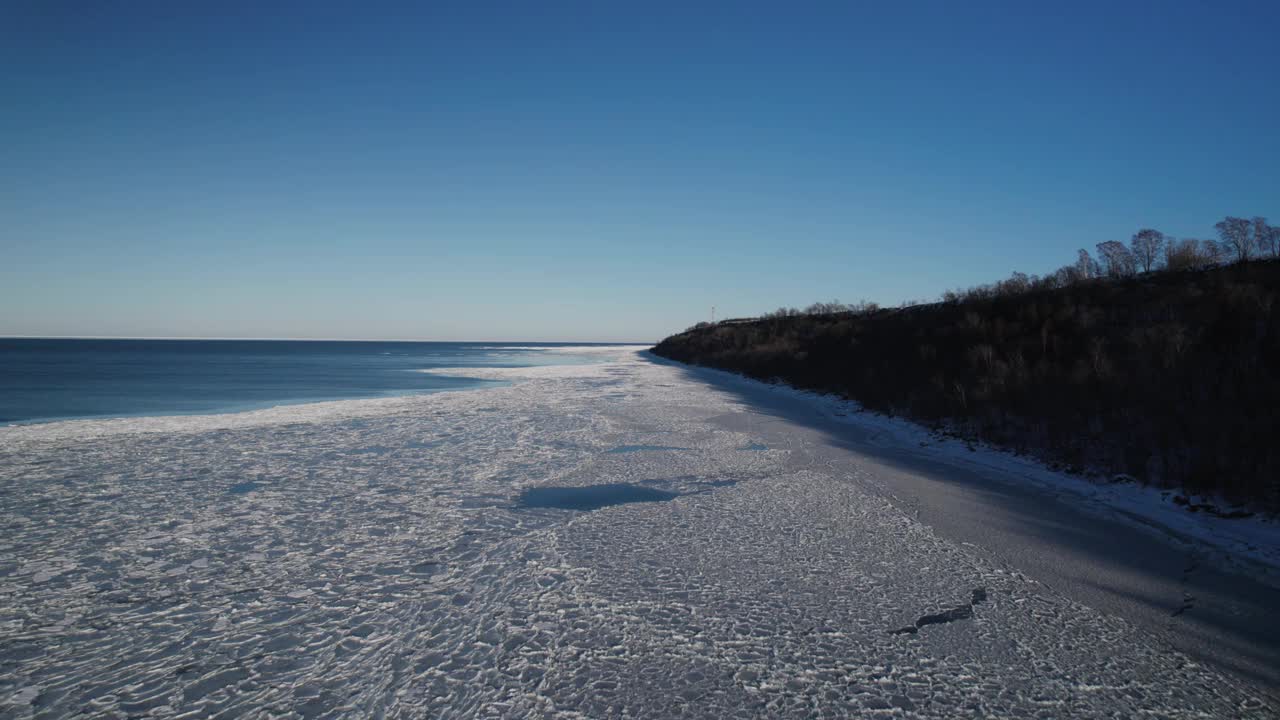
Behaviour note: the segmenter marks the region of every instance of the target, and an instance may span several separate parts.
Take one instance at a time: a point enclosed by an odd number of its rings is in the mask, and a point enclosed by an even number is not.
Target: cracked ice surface
[[[632,353],[599,365],[467,370],[464,374],[517,381],[508,387],[407,398],[319,404],[220,416],[74,422],[0,429],[0,716],[319,717],[790,717],[1010,715],[1041,716],[1264,716],[1274,711],[1242,685],[1150,640],[1122,620],[1099,614],[932,532],[867,488],[706,419],[750,409],[733,398]],[[594,503],[590,511],[521,505],[529,489],[646,487],[652,502]]]

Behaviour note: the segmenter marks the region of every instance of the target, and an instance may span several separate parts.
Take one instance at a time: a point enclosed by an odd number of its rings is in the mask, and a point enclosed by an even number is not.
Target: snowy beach
[[[1006,455],[957,452],[890,420],[847,416],[831,402],[653,359],[636,347],[578,348],[601,362],[524,368],[465,368],[457,376],[508,381],[504,386],[416,396],[306,404],[236,414],[74,421],[0,428],[0,717],[636,717],[1066,716],[1274,717],[1280,638],[1274,626],[1276,526],[1253,519],[1239,525],[1144,512],[1140,488],[1100,490],[1088,499],[1072,481]]]

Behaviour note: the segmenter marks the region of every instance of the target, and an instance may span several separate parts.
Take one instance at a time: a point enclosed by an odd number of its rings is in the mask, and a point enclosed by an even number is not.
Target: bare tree
[[[1228,216],[1215,225],[1223,245],[1227,251],[1233,254],[1238,262],[1247,262],[1253,255],[1253,239],[1251,233],[1251,223],[1247,219]]]
[[[1131,239],[1131,247],[1133,256],[1144,272],[1150,272],[1157,261],[1165,241],[1165,235],[1157,230],[1147,228],[1139,230]]]
[[[1165,266],[1168,270],[1177,271],[1195,269],[1207,264],[1202,249],[1200,240],[1189,238],[1178,240],[1171,238],[1165,244]]]
[[[1129,277],[1136,273],[1136,263],[1133,255],[1123,243],[1116,241],[1107,241],[1097,245],[1098,254],[1104,266],[1108,277],[1117,278]]]
[[[1084,248],[1078,251],[1078,259],[1075,267],[1079,278],[1085,280],[1100,277],[1102,273],[1099,265]]]
[[[1081,282],[1082,278],[1078,264],[1064,266],[1060,268],[1052,274],[1053,282],[1055,287],[1066,287]]]
[[[1030,289],[1032,282],[1031,278],[1024,273],[1017,271],[1013,271],[1009,279],[997,282],[996,285],[997,295],[1015,295],[1027,292]]]
[[[1265,217],[1254,217],[1252,221],[1253,241],[1260,255],[1276,257],[1280,253],[1280,228],[1269,225]]]
[[[1201,267],[1211,267],[1225,262],[1229,262],[1232,256],[1232,250],[1222,243],[1209,239],[1200,240],[1200,249],[1199,251]]]
[[[828,303],[820,302],[816,302],[807,307],[804,311],[805,314],[812,315],[822,315],[849,312],[850,306],[843,304],[837,299]]]

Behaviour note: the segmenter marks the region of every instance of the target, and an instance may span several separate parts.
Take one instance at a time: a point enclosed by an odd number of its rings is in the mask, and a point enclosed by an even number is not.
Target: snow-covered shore
[[[824,394],[793,388],[782,383],[770,384],[715,369],[696,368],[696,374],[745,388],[748,393],[776,395],[803,401],[828,420],[862,430],[869,442],[888,449],[899,449],[981,471],[989,478],[1021,484],[1030,484],[1074,506],[1180,542],[1201,544],[1216,549],[1220,561],[1238,566],[1242,571],[1260,574],[1270,583],[1280,585],[1280,518],[1250,512],[1243,517],[1224,517],[1208,512],[1199,512],[1173,501],[1180,493],[1117,478],[1088,477],[1053,469],[1041,461],[968,440],[936,432],[909,420],[865,411],[855,402]],[[1229,505],[1219,498],[1191,497],[1191,506],[1207,504],[1225,508]],[[657,362],[667,363],[671,361],[654,357]]]
[[[84,422],[0,428],[0,714],[24,716],[466,717],[790,717],[1013,715],[1271,716],[1276,708],[1254,679],[1188,656],[1125,618],[1082,603],[976,547],[937,532],[885,491],[879,467],[760,406],[769,389],[730,387],[627,349],[592,365],[467,369],[466,375],[513,381],[502,387],[426,396],[297,406],[242,415]],[[528,503],[533,489],[579,502]]]

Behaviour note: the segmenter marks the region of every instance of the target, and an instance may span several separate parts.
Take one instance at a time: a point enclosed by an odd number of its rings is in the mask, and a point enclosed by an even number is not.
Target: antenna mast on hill
[[[715,324],[715,305],[711,306],[711,324]]]

